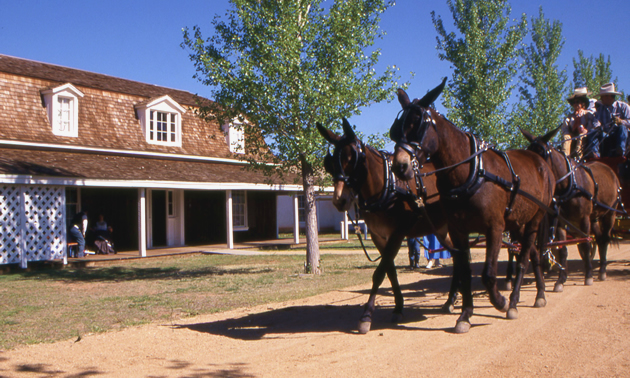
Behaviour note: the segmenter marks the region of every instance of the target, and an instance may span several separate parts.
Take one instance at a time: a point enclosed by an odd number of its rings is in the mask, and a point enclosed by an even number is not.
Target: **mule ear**
[[[342,137],[338,135],[330,130],[324,127],[321,123],[317,122],[316,126],[319,132],[322,136],[325,139],[330,143],[334,145],[341,140]]]
[[[552,139],[553,139],[559,130],[560,130],[561,126],[558,126],[558,127],[552,130],[543,136],[542,135],[541,140],[547,143]]]
[[[528,141],[529,143],[533,143],[535,139],[535,137],[529,132],[525,130],[523,130],[519,125],[518,127],[519,129],[524,136]]]
[[[356,136],[352,127],[346,118],[342,118],[342,124],[344,132],[344,134],[346,138],[354,139],[357,137]]]
[[[439,85],[427,93],[423,98],[418,101],[418,105],[425,108],[430,106],[439,96],[442,92],[445,86],[447,80],[446,76],[440,85]]]
[[[403,108],[410,104],[409,96],[407,94],[403,89],[399,88],[398,87],[397,94],[399,102]]]

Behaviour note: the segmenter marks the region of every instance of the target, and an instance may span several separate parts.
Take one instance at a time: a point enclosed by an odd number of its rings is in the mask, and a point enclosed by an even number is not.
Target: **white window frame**
[[[167,95],[166,95],[136,106],[137,115],[142,127],[146,142],[150,144],[181,147],[182,143],[182,116],[187,110],[181,106]],[[165,122],[161,120],[157,121],[161,114],[166,116],[166,130],[158,130],[158,122]],[[158,132],[161,136],[166,135],[167,140],[163,140],[162,137],[158,137]]]
[[[41,91],[43,96],[52,132],[54,135],[68,137],[78,137],[79,124],[78,109],[79,98],[84,97],[84,94],[71,84],[69,83],[54,88]],[[64,110],[62,104],[67,101],[68,108]],[[64,114],[68,116],[64,120]]]
[[[228,125],[224,125],[223,130],[226,135],[226,142],[228,145],[230,152],[238,154],[245,154],[245,140],[244,135],[243,122],[239,121],[237,117]]]
[[[247,197],[247,192],[243,190],[232,190],[232,222],[234,231],[246,231],[250,228],[248,226]],[[243,224],[237,224],[238,219],[243,219]],[[242,202],[239,201],[242,199]]]

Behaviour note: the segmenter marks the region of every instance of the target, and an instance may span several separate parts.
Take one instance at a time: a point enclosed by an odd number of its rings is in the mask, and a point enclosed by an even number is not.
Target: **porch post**
[[[298,195],[297,193],[293,196],[294,208],[294,242],[295,244],[299,244],[299,206]]]
[[[227,246],[230,250],[234,248],[233,235],[233,217],[232,194],[232,190],[226,190],[226,218],[227,228],[226,226],[227,232]]]
[[[145,188],[139,188],[138,191],[138,243],[139,253],[140,257],[146,257],[147,245],[147,227],[146,190]]]

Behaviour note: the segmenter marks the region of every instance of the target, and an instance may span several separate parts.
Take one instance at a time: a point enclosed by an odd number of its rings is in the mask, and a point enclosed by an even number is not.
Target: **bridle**
[[[396,148],[400,148],[409,154],[415,169],[419,169],[420,165],[417,158],[419,153],[423,151],[423,146],[429,125],[435,126],[435,122],[431,115],[431,111],[411,102],[399,112],[390,130],[390,138],[396,142]],[[415,138],[409,141],[405,135],[404,129],[408,118],[412,112],[419,113],[422,120],[417,129]],[[424,151],[428,160],[429,156],[428,151]]]
[[[333,176],[333,181],[337,182],[341,181],[350,188],[355,194],[359,193],[360,189],[364,182],[366,174],[359,172],[359,167],[365,167],[365,155],[364,148],[361,141],[354,138],[342,138],[339,142],[335,143],[333,154],[331,154],[330,149],[324,159],[324,164],[325,170]],[[341,159],[341,152],[346,146],[351,146],[354,156],[354,163],[352,167],[353,174],[349,176],[345,173]],[[354,142],[355,146],[352,146]]]

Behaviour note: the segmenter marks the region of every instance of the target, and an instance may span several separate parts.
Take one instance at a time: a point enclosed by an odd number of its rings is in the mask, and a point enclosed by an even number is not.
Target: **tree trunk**
[[[306,242],[307,246],[306,257],[306,265],[305,267],[306,273],[319,274],[321,273],[320,266],[320,257],[318,236],[316,202],[314,192],[314,176],[313,167],[308,162],[302,161],[302,174],[305,199]]]

